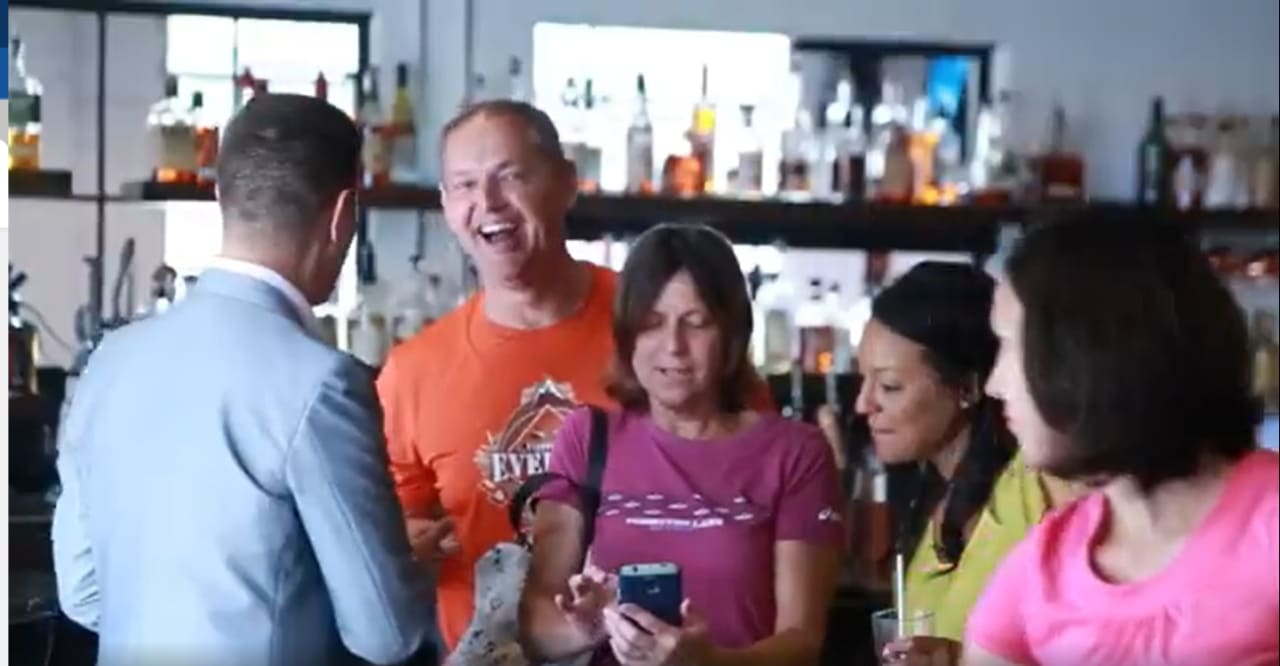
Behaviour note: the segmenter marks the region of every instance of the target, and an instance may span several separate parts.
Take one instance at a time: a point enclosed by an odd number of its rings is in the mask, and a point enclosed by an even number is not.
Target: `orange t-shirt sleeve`
[[[428,516],[439,498],[434,470],[424,463],[418,447],[412,386],[403,374],[406,362],[402,355],[392,352],[377,379],[377,388],[384,419],[384,427],[390,470],[396,493],[407,516]]]

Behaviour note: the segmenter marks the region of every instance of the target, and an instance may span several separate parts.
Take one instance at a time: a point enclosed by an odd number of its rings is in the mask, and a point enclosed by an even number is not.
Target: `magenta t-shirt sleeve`
[[[800,541],[816,545],[841,545],[845,535],[841,485],[831,451],[820,431],[815,428],[803,428],[787,451],[777,508],[775,540],[780,541]]]
[[[579,408],[568,415],[562,423],[554,439],[550,459],[548,471],[561,478],[545,484],[536,494],[538,500],[551,500],[579,508],[580,501],[578,493],[578,488],[586,474],[588,445],[591,425],[591,413],[589,408]]]
[[[1004,660],[1020,664],[1032,664],[1034,660],[1027,636],[1022,605],[1027,590],[1026,586],[1034,564],[1035,536],[1038,532],[1034,531],[1008,554],[989,581],[967,620],[965,634],[966,642]]]

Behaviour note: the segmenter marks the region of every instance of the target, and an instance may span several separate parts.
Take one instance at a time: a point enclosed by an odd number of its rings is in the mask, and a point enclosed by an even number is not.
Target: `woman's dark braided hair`
[[[929,461],[922,464],[919,484],[907,513],[898,520],[896,546],[907,558],[912,557],[938,503],[947,497],[935,550],[945,573],[958,564],[966,544],[965,528],[987,503],[995,482],[1016,451],[1016,444],[1003,425],[1001,404],[981,392],[993,367],[998,345],[988,321],[995,285],[994,280],[981,269],[966,263],[927,261],[917,265],[874,298],[872,316],[890,330],[924,347],[924,360],[935,370],[943,384],[962,391],[978,391],[978,401],[965,413],[969,421],[969,441],[949,483]]]

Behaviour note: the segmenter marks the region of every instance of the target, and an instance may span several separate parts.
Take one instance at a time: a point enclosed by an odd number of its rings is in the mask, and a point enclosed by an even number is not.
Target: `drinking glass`
[[[899,634],[897,609],[892,608],[878,611],[872,614],[872,626],[875,655],[878,662],[884,663],[883,651],[886,645],[902,637],[927,636],[932,634],[933,613],[925,610],[908,611],[903,628],[904,634]]]

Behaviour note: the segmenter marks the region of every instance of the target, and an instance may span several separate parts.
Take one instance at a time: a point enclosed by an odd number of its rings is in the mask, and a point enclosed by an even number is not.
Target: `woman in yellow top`
[[[898,526],[897,547],[908,556],[905,602],[909,611],[931,611],[933,635],[891,643],[884,656],[889,662],[957,663],[967,615],[1002,558],[1062,496],[1059,485],[1025,468],[1004,423],[1001,404],[984,395],[983,387],[995,359],[998,344],[987,322],[995,286],[992,278],[973,265],[932,261],[920,263],[877,296],[858,348],[858,365],[863,382],[854,407],[867,420],[876,456],[885,464],[919,463],[921,481],[910,510]]]

